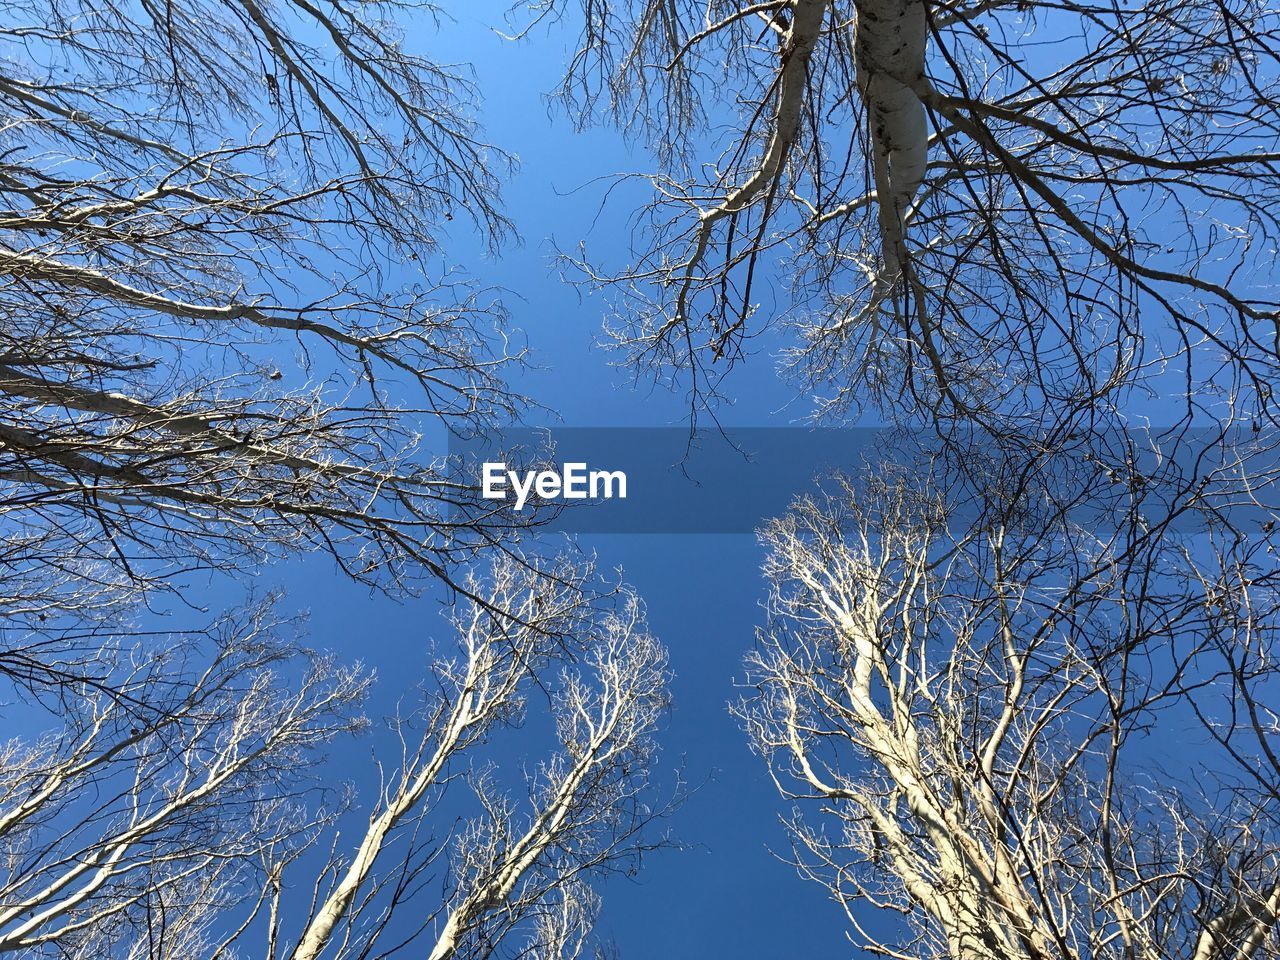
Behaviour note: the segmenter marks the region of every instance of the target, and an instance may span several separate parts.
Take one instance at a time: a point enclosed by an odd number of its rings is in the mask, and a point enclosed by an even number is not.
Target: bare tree
[[[645,797],[654,746],[649,737],[665,705],[665,652],[647,632],[639,600],[625,591],[603,610],[588,595],[590,570],[567,565],[536,577],[520,564],[505,562],[496,566],[491,583],[472,587],[489,602],[468,604],[455,622],[462,656],[437,665],[438,690],[427,707],[424,730],[414,746],[407,738],[403,759],[357,845],[342,859],[290,956],[295,960],[362,955],[384,933],[397,906],[407,906],[421,921],[397,942],[410,943],[424,936],[431,960],[486,955],[514,931],[533,938],[532,946],[546,956],[570,956],[581,944],[594,916],[595,896],[583,881],[593,873],[632,862],[650,842],[640,831],[661,813]],[[498,728],[512,725],[521,715],[524,697],[538,694],[550,700],[559,748],[529,774],[527,812],[501,792],[494,772],[473,768],[471,779],[481,812],[458,829],[444,897],[432,904],[414,899],[414,888],[440,848],[419,857],[414,839],[467,756]],[[387,873],[379,877],[374,868],[407,823],[415,836],[402,839]]]
[[[766,529],[771,618],[748,665],[755,693],[741,707],[755,745],[768,759],[781,794],[795,806],[790,825],[799,869],[825,886],[845,913],[853,940],[876,955],[906,958],[1099,958],[1239,960],[1273,954],[1280,944],[1280,846],[1276,647],[1280,595],[1269,544],[1212,531],[1183,539],[1167,529],[1143,534],[1137,526],[1094,524],[1088,532],[1056,519],[1049,526],[997,509],[970,525],[925,485],[897,478],[808,499]]]
[[[665,704],[665,654],[645,630],[640,602],[624,590],[602,591],[589,564],[528,561],[509,547],[512,530],[446,469],[443,440],[512,415],[524,404],[501,379],[523,351],[505,332],[501,302],[434,260],[447,222],[467,218],[492,248],[510,231],[495,194],[508,157],[478,139],[467,73],[412,52],[437,14],[428,3],[327,4],[218,0],[139,5],[57,2],[11,4],[0,21],[3,142],[0,155],[0,508],[5,535],[0,665],[6,683],[35,694],[23,721],[50,732],[6,742],[0,789],[0,952],[36,957],[364,957],[427,944],[430,956],[487,955],[504,939],[549,958],[583,951],[598,905],[590,877],[633,865],[648,845],[650,734]],[[403,749],[373,790],[325,790],[316,765],[325,743],[368,726],[358,711],[370,679],[306,650],[265,603],[188,634],[150,634],[139,606],[164,589],[197,606],[178,586],[194,574],[253,573],[266,559],[312,549],[328,552],[351,578],[394,591],[441,580],[455,589],[458,652],[435,659],[422,706],[395,723]],[[478,757],[489,739],[520,724],[528,697],[545,698],[551,723],[539,767],[503,772]],[[371,809],[365,833],[349,850],[336,830],[358,795]],[[483,580],[453,572],[491,547],[498,557]],[[466,780],[475,792],[469,804],[448,788]],[[527,803],[508,796],[524,771]]]
[[[265,603],[239,616],[225,618],[207,631],[180,636],[162,635],[113,650],[99,648],[99,662],[109,668],[101,685],[82,684],[45,737],[6,741],[0,801],[0,952],[28,956],[200,956],[218,934],[213,907],[245,889],[268,851],[302,848],[333,814],[313,778],[317,749],[336,735],[362,727],[357,710],[369,682],[361,673],[304,653]]]
[[[201,666],[198,647],[171,643],[121,654],[114,691],[84,690],[79,710],[47,741],[7,745],[0,802],[0,951],[30,956],[219,957],[251,955],[297,958],[380,956],[410,947],[436,958],[487,955],[504,939],[525,941],[544,956],[571,957],[588,936],[598,901],[587,881],[604,870],[634,867],[639,854],[657,842],[644,828],[663,812],[649,801],[653,730],[665,705],[665,653],[646,630],[638,600],[626,591],[601,591],[589,563],[562,561],[535,571],[531,563],[506,559],[468,587],[483,600],[464,602],[453,619],[457,655],[434,658],[434,679],[420,708],[397,723],[403,753],[381,769],[381,781],[356,789],[369,814],[365,831],[352,845],[332,828],[353,797],[319,788],[311,758],[333,735],[363,728],[357,713],[368,678],[315,658],[299,683],[288,680],[297,643],[276,636],[266,608],[216,629],[216,658]],[[507,796],[511,776],[482,761],[485,742],[520,725],[528,698],[549,701],[555,732],[544,762],[527,772],[528,803]],[[475,788],[471,804],[445,794],[462,780]],[[315,887],[310,907],[288,891]]]
[[[443,437],[507,415],[521,405],[500,377],[523,350],[508,340],[497,299],[441,265],[429,266],[446,220],[467,218],[494,244],[508,231],[494,193],[507,158],[483,144],[467,115],[473,94],[465,73],[414,54],[405,34],[434,25],[429,4],[338,4],[205,0],[149,5],[41,1],[10,4],[0,22],[0,111],[3,115],[0,181],[0,502],[6,530],[4,616],[46,639],[112,610],[114,601],[172,585],[183,571],[233,570],[290,550],[326,549],[352,577],[381,586],[406,586],[422,576],[448,578],[449,565],[504,534],[443,467]]]
[[[583,32],[560,93],[582,121],[608,114],[647,137],[657,156],[653,203],[635,214],[634,260],[606,266],[583,252],[572,256],[584,279],[615,294],[614,335],[640,366],[685,376],[697,399],[707,400],[753,336],[781,318],[796,326],[786,364],[833,416],[875,402],[913,414],[988,422],[994,414],[1039,417],[1081,407],[1145,376],[1163,358],[1268,409],[1277,348],[1277,302],[1267,280],[1280,190],[1276,10],[1258,0],[1163,0],[1111,7],[1047,0],[976,2],[785,0],[695,3],[646,0],[580,3],[547,0],[525,4],[535,21],[571,18]]]

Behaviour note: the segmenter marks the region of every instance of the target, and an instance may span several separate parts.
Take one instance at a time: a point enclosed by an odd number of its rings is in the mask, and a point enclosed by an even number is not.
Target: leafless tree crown
[[[900,0],[733,2],[545,2],[520,5],[513,19],[569,22],[582,33],[561,92],[572,113],[585,121],[604,114],[648,135],[656,156],[652,204],[635,214],[631,262],[605,265],[586,253],[568,253],[584,280],[614,293],[612,331],[627,354],[644,367],[679,374],[705,400],[766,325],[783,320],[795,327],[785,362],[829,416],[876,404],[915,415],[973,418],[1090,404],[1170,358],[1268,407],[1277,351],[1278,303],[1265,274],[1274,257],[1279,177],[1276,10],[1259,0],[1199,0],[1104,6],[1036,0],[961,3]]]
[[[844,908],[854,940],[880,956],[924,958],[1170,958],[1236,960],[1272,955],[1280,945],[1280,772],[1275,704],[1278,601],[1274,559],[1265,545],[1228,534],[1190,540],[1014,522],[990,522],[968,532],[948,517],[943,496],[900,477],[805,500],[764,531],[772,587],[769,624],[748,664],[755,693],[740,708],[756,747],[769,762],[781,794],[791,801],[794,861]]]
[[[0,508],[12,532],[2,560],[14,578],[30,580],[5,612],[34,624],[108,605],[113,594],[171,583],[179,570],[232,568],[292,549],[326,549],[356,578],[384,586],[440,575],[472,545],[496,538],[442,466],[443,437],[510,414],[521,405],[501,377],[523,350],[504,333],[501,303],[434,260],[446,221],[470,222],[493,244],[509,231],[495,194],[508,158],[484,144],[468,115],[473,94],[466,73],[414,54],[403,32],[432,26],[433,9],[421,5],[185,2],[149,5],[44,1],[10,4],[0,25],[3,140],[0,155]]]
[[[362,671],[301,652],[296,639],[265,605],[187,638],[166,636],[116,652],[109,687],[82,686],[64,718],[45,741],[4,743],[0,795],[0,952],[29,957],[142,958],[256,956],[297,960],[381,956],[409,949],[436,958],[489,955],[503,941],[545,957],[574,957],[587,947],[599,902],[588,880],[610,870],[635,870],[640,856],[664,839],[649,828],[665,811],[652,800],[653,733],[666,705],[666,653],[646,629],[641,603],[626,590],[604,589],[588,563],[563,561],[543,566],[507,558],[466,584],[478,600],[461,602],[452,621],[454,639],[435,654],[423,700],[396,721],[400,755],[384,757],[355,794],[324,784],[315,765],[324,744],[368,726],[359,713],[370,679]],[[516,736],[529,699],[538,707],[549,699],[555,726],[543,760],[517,771],[494,766],[487,743]]]

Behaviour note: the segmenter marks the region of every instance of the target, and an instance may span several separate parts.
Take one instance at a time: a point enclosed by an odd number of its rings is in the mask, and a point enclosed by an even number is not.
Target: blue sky
[[[770,852],[788,850],[777,797],[761,758],[753,756],[727,705],[740,696],[741,664],[761,616],[761,551],[751,534],[694,536],[596,535],[579,537],[605,568],[619,566],[647,603],[653,629],[670,650],[674,703],[662,740],[661,776],[669,788],[678,765],[696,791],[668,824],[685,847],[651,857],[640,877],[607,881],[599,932],[629,958],[771,957],[796,955],[849,956],[855,952],[844,937],[839,909]],[[546,101],[573,39],[568,30],[539,30],[521,44],[503,40],[490,28],[501,25],[502,3],[456,5],[436,37],[412,38],[439,58],[474,64],[484,100],[480,113],[487,139],[520,157],[519,171],[505,188],[506,209],[521,237],[493,259],[458,217],[441,259],[505,290],[513,325],[526,333],[535,366],[515,383],[568,425],[621,427],[679,425],[689,412],[682,395],[630,378],[598,344],[605,304],[564,283],[554,262],[552,241],[567,249],[586,239],[594,254],[614,263],[626,257],[626,201],[599,208],[602,175],[646,168],[643,151],[607,128],[580,133]],[[439,596],[401,603],[373,596],[341,578],[328,561],[317,558],[275,569],[270,577],[289,588],[288,606],[310,610],[312,644],[366,661],[381,676],[370,714],[386,715],[411,692],[430,636],[444,637]],[[736,425],[785,424],[799,415],[795,409],[781,411],[794,394],[777,379],[772,358],[761,351],[735,372],[733,405],[721,411],[724,422]],[[334,749],[333,763],[340,775],[368,783],[372,751],[395,746],[379,735]],[[515,743],[496,742],[491,758],[513,765],[525,759]]]
[[[665,825],[681,847],[651,856],[639,876],[603,882],[604,912],[596,931],[629,958],[853,956],[841,909],[785,862],[789,842],[779,820],[789,812],[728,706],[744,694],[742,661],[762,620],[762,550],[750,533],[715,535],[583,535],[577,540],[606,570],[617,567],[647,603],[651,625],[671,653],[673,707],[662,731],[657,793],[670,792],[680,776],[694,791]],[[483,285],[500,288],[514,327],[529,344],[531,368],[514,374],[513,387],[541,405],[525,423],[610,428],[685,426],[690,412],[686,396],[615,367],[618,355],[601,346],[605,301],[564,281],[554,253],[586,243],[594,261],[617,265],[629,259],[630,215],[648,196],[642,184],[621,187],[601,206],[612,175],[655,168],[643,146],[604,126],[581,131],[548,99],[577,40],[572,24],[543,26],[517,44],[498,35],[509,0],[454,3],[437,30],[421,20],[406,43],[436,60],[473,64],[481,98],[477,113],[486,139],[520,158],[518,170],[505,186],[503,207],[519,234],[494,255],[463,217],[456,217],[434,262],[438,273],[456,265]],[[343,577],[330,559],[314,556],[284,560],[254,579],[257,589],[283,588],[285,612],[308,611],[310,645],[368,665],[380,678],[367,711],[376,722],[372,734],[333,746],[325,782],[352,781],[360,792],[359,803],[342,826],[342,841],[352,842],[376,796],[379,760],[393,765],[401,748],[379,720],[414,704],[435,643],[449,644],[442,591],[406,601],[373,594]],[[767,335],[752,341],[751,352],[724,387],[731,402],[717,411],[723,423],[736,426],[786,426],[804,417],[808,407],[778,375],[773,354],[781,343]],[[525,732],[495,735],[479,759],[498,764],[514,792],[519,790],[521,771],[541,759],[539,722],[534,718]],[[1186,764],[1199,756],[1165,721],[1161,743]],[[203,595],[212,610],[236,595],[227,584],[212,583]],[[448,831],[455,801],[430,815],[433,830]],[[755,289],[766,321],[772,297],[765,276]],[[304,868],[297,873],[298,896],[306,898],[312,878]],[[1150,396],[1146,409],[1157,410],[1163,398]],[[228,905],[237,922],[244,904]]]

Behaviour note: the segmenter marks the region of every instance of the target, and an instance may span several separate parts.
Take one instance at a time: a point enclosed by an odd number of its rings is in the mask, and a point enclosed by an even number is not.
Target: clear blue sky
[[[662,736],[662,779],[683,762],[687,779],[700,788],[668,824],[688,849],[657,854],[635,880],[613,879],[602,887],[606,905],[597,933],[616,942],[625,958],[852,956],[838,908],[769,851],[787,851],[779,803],[762,761],[748,751],[746,737],[728,711],[761,611],[760,549],[750,535],[686,536],[610,536],[580,537],[604,567],[620,566],[647,602],[653,629],[669,648],[674,675],[674,707]],[[574,38],[565,30],[540,31],[519,45],[502,40],[490,28],[501,24],[502,3],[457,4],[437,37],[411,38],[438,58],[474,64],[484,98],[482,117],[487,139],[520,156],[520,171],[505,189],[506,209],[522,239],[487,259],[476,238],[459,224],[444,256],[479,278],[507,288],[513,324],[526,332],[537,369],[516,384],[572,426],[653,426],[679,424],[689,412],[681,396],[630,379],[610,364],[614,357],[598,346],[604,302],[580,296],[560,279],[552,259],[551,238],[567,249],[586,239],[595,254],[614,262],[626,257],[626,203],[611,204],[599,215],[600,186],[590,182],[604,175],[647,168],[643,153],[609,129],[580,134],[546,102]],[[372,715],[390,713],[421,673],[426,639],[442,633],[438,597],[401,604],[374,597],[340,578],[327,561],[317,559],[274,569],[269,576],[289,586],[289,605],[310,609],[313,645],[363,659],[380,674]],[[723,411],[725,422],[737,425],[785,424],[799,413],[780,410],[793,396],[775,375],[773,360],[764,352],[751,358],[734,379],[735,406]],[[372,749],[396,750],[386,735],[337,748],[332,759],[341,776],[368,783]],[[518,747],[499,745],[498,761],[519,764]]]

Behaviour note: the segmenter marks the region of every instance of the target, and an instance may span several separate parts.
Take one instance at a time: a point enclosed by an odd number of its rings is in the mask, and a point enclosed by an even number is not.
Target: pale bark
[[[1259,0],[1158,0],[1105,10],[1033,0],[966,3],[917,0],[828,0],[816,40],[807,31],[814,5],[802,0],[720,4],[547,0],[530,6],[547,19],[581,11],[581,38],[561,91],[575,119],[594,120],[604,102],[620,125],[648,132],[656,150],[651,199],[633,211],[636,242],[625,258],[587,247],[564,255],[583,284],[614,295],[607,330],[635,367],[689,385],[694,411],[714,405],[728,371],[766,331],[783,331],[783,365],[825,418],[873,413],[1001,432],[1034,420],[1049,433],[1101,402],[1119,403],[1160,375],[1151,357],[1170,350],[1169,366],[1226,364],[1242,385],[1235,401],[1272,420],[1279,302],[1268,284],[1268,250],[1280,232],[1277,13]]]
[[[461,665],[446,676],[426,730],[395,783],[371,814],[369,823],[287,956],[294,960],[355,955],[375,938],[391,913],[415,908],[440,922],[421,934],[431,938],[431,960],[455,956],[470,936],[483,929],[490,940],[526,935],[532,950],[582,943],[589,932],[594,895],[584,885],[592,872],[634,855],[638,834],[652,815],[639,800],[647,785],[651,730],[664,704],[664,653],[646,633],[637,600],[624,595],[612,613],[600,613],[597,600],[584,591],[586,572],[564,565],[536,579],[514,564],[498,564],[487,586],[474,585],[487,599],[458,618]],[[455,852],[453,893],[437,905],[392,894],[386,904],[378,895],[380,873],[396,869],[390,848],[404,826],[427,819],[463,761],[505,724],[526,690],[536,684],[556,697],[562,754],[547,761],[533,787],[527,825],[521,827],[516,810],[498,798],[484,798],[489,786],[477,784],[487,814],[464,829]],[[563,924],[524,923],[548,909],[559,909]],[[560,668],[583,669],[581,677],[555,677]],[[507,618],[490,612],[495,609],[513,611]]]
[[[1062,960],[1246,960],[1280,947],[1280,824],[1273,804],[1280,791],[1276,718],[1257,708],[1277,679],[1274,654],[1280,634],[1280,579],[1262,553],[1230,534],[1216,550],[1183,547],[1172,532],[1154,543],[1101,546],[1089,530],[1014,510],[1017,521],[949,532],[947,514],[923,482],[890,471],[889,477],[802,502],[764,531],[771,591],[768,626],[748,664],[755,693],[740,708],[755,747],[767,758],[782,799],[792,806],[793,861],[843,908],[855,942],[877,954],[906,958]],[[1175,729],[1182,747],[1149,764],[1142,740]]]

